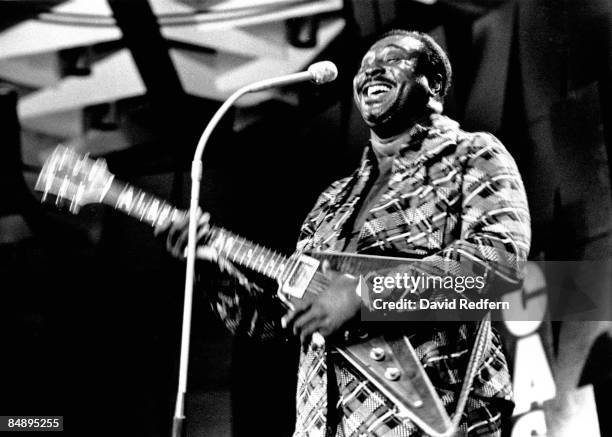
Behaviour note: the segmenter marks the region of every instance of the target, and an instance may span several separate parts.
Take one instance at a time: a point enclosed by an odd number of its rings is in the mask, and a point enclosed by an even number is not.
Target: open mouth
[[[390,84],[382,82],[372,82],[365,85],[362,89],[362,95],[368,100],[381,100],[394,88]]]

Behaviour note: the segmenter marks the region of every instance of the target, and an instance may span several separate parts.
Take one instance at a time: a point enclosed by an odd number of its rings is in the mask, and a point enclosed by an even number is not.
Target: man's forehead
[[[423,43],[415,37],[407,35],[390,35],[380,40],[373,44],[369,50],[370,52],[383,49],[389,46],[398,46],[409,52],[416,51],[420,50],[423,46]]]

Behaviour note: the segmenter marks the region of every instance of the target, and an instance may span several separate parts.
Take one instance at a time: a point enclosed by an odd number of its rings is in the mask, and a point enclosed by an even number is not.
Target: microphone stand
[[[183,437],[184,409],[187,381],[193,294],[195,262],[196,256],[196,241],[200,187],[202,175],[202,157],[204,150],[213,131],[223,116],[234,103],[244,94],[261,91],[275,87],[316,79],[312,72],[304,71],[276,78],[266,79],[244,86],[233,93],[221,106],[213,116],[200,137],[195,151],[191,169],[191,198],[190,203],[188,236],[183,316],[178,387],[172,429],[172,437]]]
[[[181,343],[178,387],[172,427],[172,437],[183,437],[184,409],[187,380],[189,354],[194,278],[196,251],[196,239],[200,188],[202,173],[202,157],[204,150],[213,131],[223,116],[238,98],[251,91],[252,86],[248,85],[239,89],[230,96],[215,113],[203,132],[198,142],[192,163],[191,172],[191,196],[189,214],[189,220],[185,283],[183,317]]]

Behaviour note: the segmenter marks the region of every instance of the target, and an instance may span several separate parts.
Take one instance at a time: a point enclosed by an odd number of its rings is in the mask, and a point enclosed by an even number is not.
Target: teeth
[[[388,92],[390,89],[390,87],[386,85],[372,85],[367,88],[367,97],[371,97],[377,94],[382,93]]]

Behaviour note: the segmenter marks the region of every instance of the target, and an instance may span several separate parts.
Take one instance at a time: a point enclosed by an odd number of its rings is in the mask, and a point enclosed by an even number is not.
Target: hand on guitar
[[[323,266],[323,272],[330,282],[327,288],[313,299],[309,300],[299,300],[294,303],[294,309],[290,311],[283,317],[282,324],[292,330],[295,335],[300,337],[302,344],[307,344],[313,334],[317,332],[326,337],[335,333],[360,312],[361,299],[356,293],[358,278],[331,270],[325,260]]]
[[[167,222],[155,227],[154,232],[156,236],[160,235],[167,231],[166,242],[166,248],[175,258],[184,258],[186,255],[186,250],[188,241],[189,223],[189,218],[186,214],[184,217],[172,222]],[[198,214],[198,222],[196,256],[197,258],[214,262],[218,262],[218,252],[210,243],[210,236],[209,232],[210,228],[210,213],[202,213],[199,209]]]

